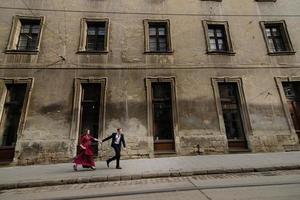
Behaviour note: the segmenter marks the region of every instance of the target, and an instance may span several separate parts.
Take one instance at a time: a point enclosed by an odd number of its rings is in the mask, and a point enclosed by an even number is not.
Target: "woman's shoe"
[[[77,171],[77,165],[76,164],[74,165],[73,166],[74,171]]]
[[[93,170],[97,169],[93,166],[89,167]]]

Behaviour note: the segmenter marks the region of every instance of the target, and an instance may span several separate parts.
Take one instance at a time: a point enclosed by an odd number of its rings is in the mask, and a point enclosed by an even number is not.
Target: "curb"
[[[180,177],[198,175],[218,174],[233,173],[238,173],[261,172],[269,171],[286,170],[293,170],[300,169],[300,165],[288,165],[286,166],[265,167],[251,168],[246,168],[216,169],[206,170],[184,171],[175,171],[158,173],[136,174],[131,175],[111,176],[100,176],[87,178],[83,177],[79,178],[73,178],[58,180],[35,181],[31,182],[20,183],[0,184],[0,190],[18,189],[23,188],[27,188],[47,186],[52,186],[72,184],[86,183],[115,181],[126,180],[131,180],[144,179],[155,178],[176,177]]]

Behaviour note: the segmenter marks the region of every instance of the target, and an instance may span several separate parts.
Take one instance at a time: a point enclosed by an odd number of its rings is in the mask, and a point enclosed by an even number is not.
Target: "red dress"
[[[82,136],[80,140],[80,144],[86,148],[86,149],[82,151],[79,155],[76,156],[73,162],[74,163],[78,165],[81,165],[85,167],[95,167],[95,163],[93,159],[93,150],[91,144],[92,140],[94,140],[94,139],[91,135],[87,134],[86,134]]]

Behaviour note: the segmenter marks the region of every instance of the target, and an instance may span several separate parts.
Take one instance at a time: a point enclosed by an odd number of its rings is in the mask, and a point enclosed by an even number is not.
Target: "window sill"
[[[36,55],[40,52],[37,50],[26,50],[28,51],[24,50],[5,50],[5,53],[8,54],[25,54]]]
[[[239,139],[238,138],[234,139],[230,139],[226,140],[229,142],[245,142],[247,140],[243,139]]]
[[[148,54],[152,55],[153,53],[153,55],[157,54],[162,55],[171,55],[175,52],[173,51],[160,52],[158,51],[145,51],[144,54]]]
[[[257,2],[276,2],[276,0],[254,0]]]
[[[230,51],[207,51],[207,54],[210,55],[224,55],[233,56],[237,53]]]
[[[275,56],[290,55],[295,55],[296,52],[292,51],[286,51],[284,52],[269,52],[268,55],[271,56]]]
[[[203,1],[209,1],[222,2],[222,0],[200,0]]]
[[[15,147],[15,145],[10,145],[12,146],[0,146],[0,150],[5,150],[14,149]]]
[[[156,144],[161,143],[174,143],[174,140],[170,139],[157,139],[159,140],[154,140],[155,145]]]
[[[109,53],[109,51],[77,51],[77,54],[105,54]]]

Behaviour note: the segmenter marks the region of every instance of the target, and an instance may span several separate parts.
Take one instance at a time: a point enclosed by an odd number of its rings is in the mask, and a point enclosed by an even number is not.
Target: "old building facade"
[[[0,114],[1,118],[0,131],[0,162],[19,164],[47,163],[69,161],[76,155],[78,140],[84,128],[90,128],[94,136],[101,139],[113,132],[117,127],[122,127],[125,133],[128,150],[122,154],[127,158],[152,157],[163,154],[182,155],[237,152],[241,151],[262,152],[299,150],[300,112],[300,30],[300,1],[282,0],[82,0],[12,0],[8,1],[0,0]],[[101,147],[94,143],[95,152],[100,159],[110,155],[109,143]]]

